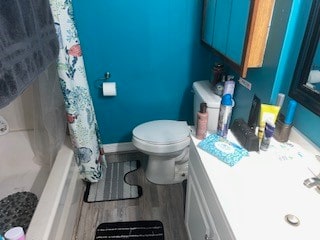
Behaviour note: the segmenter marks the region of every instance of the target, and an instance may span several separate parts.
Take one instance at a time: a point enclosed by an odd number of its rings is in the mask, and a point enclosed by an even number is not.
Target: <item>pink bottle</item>
[[[25,237],[24,231],[22,227],[14,227],[10,229],[4,234],[5,239],[8,240],[23,240],[27,239]]]
[[[208,114],[206,110],[207,110],[207,104],[203,102],[203,103],[200,104],[200,110],[197,114],[197,123],[196,134],[196,138],[201,140],[205,138],[207,133],[207,132]]]

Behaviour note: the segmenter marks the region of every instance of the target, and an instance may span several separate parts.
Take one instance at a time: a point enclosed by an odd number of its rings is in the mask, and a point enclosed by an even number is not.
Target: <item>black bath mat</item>
[[[132,222],[124,222],[104,223],[100,224],[96,230],[95,240],[103,239],[114,240],[124,240],[122,239],[129,240],[164,240],[164,233],[163,224],[159,221],[134,221]]]
[[[21,226],[24,230],[26,232],[30,223],[38,202],[38,199],[36,195],[30,192],[17,192],[6,197],[0,200],[0,235],[4,235],[4,233],[12,227]]]
[[[137,185],[131,185],[125,182],[125,176],[130,172],[137,170],[140,166],[140,161],[127,161],[123,162],[108,163],[107,168],[103,168],[103,178],[99,182],[95,183],[87,183],[86,191],[84,197],[84,201],[90,203],[94,202],[109,201],[129,199],[139,198],[142,194],[142,188]]]

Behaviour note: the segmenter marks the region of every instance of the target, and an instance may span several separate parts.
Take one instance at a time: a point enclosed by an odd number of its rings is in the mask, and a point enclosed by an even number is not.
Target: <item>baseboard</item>
[[[132,142],[124,142],[122,143],[104,144],[103,145],[104,152],[107,153],[121,152],[128,151],[137,151],[136,147],[134,146]]]

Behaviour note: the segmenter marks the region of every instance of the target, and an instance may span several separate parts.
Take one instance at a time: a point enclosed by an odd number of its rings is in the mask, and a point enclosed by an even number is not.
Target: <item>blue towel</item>
[[[212,134],[207,137],[201,141],[198,145],[198,147],[209,153],[230,166],[233,166],[242,159],[243,156],[247,156],[248,155],[248,151],[240,146],[233,143],[224,138],[219,136],[215,134]]]
[[[59,50],[58,42],[50,7],[48,0],[1,0],[0,3],[0,108],[7,105],[24,91],[37,77],[43,71],[57,58]]]

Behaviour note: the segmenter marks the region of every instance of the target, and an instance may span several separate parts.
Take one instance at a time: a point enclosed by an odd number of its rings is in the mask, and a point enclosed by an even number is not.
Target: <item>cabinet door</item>
[[[232,5],[230,9],[230,13],[228,31],[227,35],[228,37],[226,47],[225,55],[229,58],[234,62],[240,65],[242,63],[242,59],[245,45],[246,34],[248,21],[249,17],[250,7],[250,0],[233,0]]]
[[[216,2],[218,0],[205,0],[204,3],[204,9],[202,34],[202,40],[208,44],[208,45],[212,46],[213,33],[214,25],[215,10]]]
[[[229,28],[229,24],[231,16],[230,16],[232,4],[232,0],[218,0],[216,1],[214,18],[213,31],[213,36],[211,46],[213,47],[221,53],[226,54],[227,45],[228,41]]]
[[[270,20],[272,16],[275,0],[257,1],[259,0],[204,0],[203,24],[202,35],[202,40],[208,44],[223,60],[242,76],[245,77],[247,72],[247,68],[254,67],[261,67],[263,62],[264,55],[270,24]]]
[[[188,184],[186,206],[186,211],[185,222],[187,230],[190,240],[220,240],[216,231],[214,225],[212,218],[208,215],[208,211],[207,206],[203,197],[201,193],[201,190],[197,183],[193,173],[191,168],[188,178]]]

